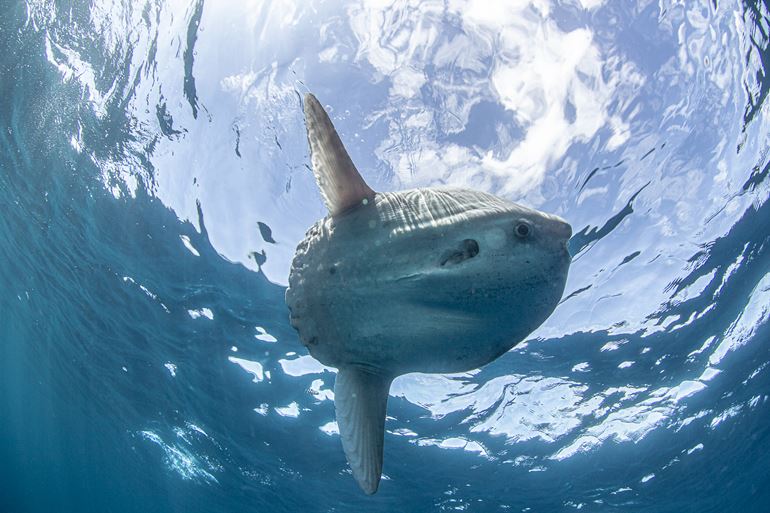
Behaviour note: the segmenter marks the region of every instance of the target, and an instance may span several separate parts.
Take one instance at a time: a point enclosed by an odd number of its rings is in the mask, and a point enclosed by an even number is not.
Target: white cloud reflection
[[[628,63],[618,71],[608,69],[589,29],[584,27],[565,32],[550,17],[550,1],[486,2],[479,0],[455,0],[446,5],[429,2],[410,2],[407,7],[394,8],[394,2],[363,2],[349,9],[350,25],[359,43],[356,58],[365,60],[390,81],[389,104],[397,106],[405,120],[400,123],[398,114],[391,117],[388,136],[379,144],[378,157],[388,163],[395,175],[397,188],[442,184],[480,188],[508,196],[521,197],[536,190],[547,174],[573,143],[590,139],[603,127],[609,126],[613,134],[608,143],[608,149],[618,148],[629,136],[629,126],[607,110],[619,81],[641,85],[643,77]],[[438,140],[443,134],[432,128],[449,114],[457,121],[443,127],[451,133],[464,130],[473,105],[484,99],[492,100],[509,113],[523,133],[501,154]],[[422,71],[428,64],[436,67],[429,87],[443,96],[441,102],[422,103],[420,89],[428,80]],[[462,33],[445,34],[446,18],[456,18],[462,27]]]

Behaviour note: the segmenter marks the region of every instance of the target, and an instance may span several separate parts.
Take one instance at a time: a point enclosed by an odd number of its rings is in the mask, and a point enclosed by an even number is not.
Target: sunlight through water
[[[0,22],[0,147],[0,512],[68,511],[161,512],[320,511],[521,511],[764,512],[770,502],[770,472],[763,457],[770,452],[770,116],[769,112],[770,12],[767,0],[516,0],[367,0],[353,1],[165,0],[66,2],[11,0]],[[311,358],[289,323],[284,297],[292,255],[308,227],[327,213],[311,172],[300,98],[311,91],[323,102],[364,179],[378,192],[444,185],[474,188],[568,219],[572,264],[563,299],[552,316],[524,342],[484,368],[461,374],[409,374],[394,381],[389,399],[383,484],[375,497],[360,494],[342,453],[333,402],[336,371]]]

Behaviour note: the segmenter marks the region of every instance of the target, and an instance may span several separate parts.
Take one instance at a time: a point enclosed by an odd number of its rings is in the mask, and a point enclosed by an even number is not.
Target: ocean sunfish
[[[311,93],[303,101],[313,172],[330,215],[313,224],[296,250],[285,295],[292,323],[310,354],[324,365],[339,368],[334,387],[336,416],[343,448],[354,477],[366,494],[376,493],[381,478],[386,410],[390,384],[395,377],[409,372],[454,373],[472,370],[493,361],[531,333],[551,314],[562,296],[570,262],[567,244],[572,228],[564,220],[479,191],[455,188],[422,188],[397,192],[374,192],[357,171],[323,107]]]

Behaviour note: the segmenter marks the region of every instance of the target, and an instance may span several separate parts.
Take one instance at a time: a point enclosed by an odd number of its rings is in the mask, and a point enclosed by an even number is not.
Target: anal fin
[[[393,378],[355,367],[346,367],[339,370],[335,384],[335,405],[337,421],[344,451],[354,477],[365,493],[372,494],[376,492],[381,478],[383,459],[384,428],[389,388]]]

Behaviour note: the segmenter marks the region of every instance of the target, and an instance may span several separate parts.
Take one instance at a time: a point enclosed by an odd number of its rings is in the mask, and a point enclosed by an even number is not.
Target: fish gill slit
[[[480,250],[478,242],[473,239],[465,239],[460,242],[456,248],[444,252],[440,260],[440,266],[455,265],[472,258],[478,255]]]

